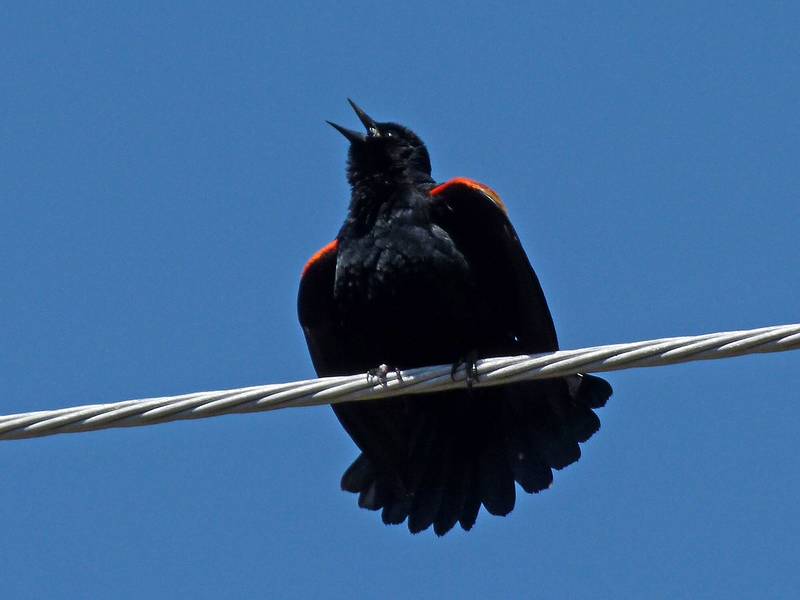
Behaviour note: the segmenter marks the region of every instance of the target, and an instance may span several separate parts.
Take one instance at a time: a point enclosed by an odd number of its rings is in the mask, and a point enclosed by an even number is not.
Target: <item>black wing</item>
[[[334,287],[339,243],[335,240],[315,254],[307,263],[302,273],[298,297],[298,315],[315,369],[319,376],[354,374],[349,361],[353,353],[351,347],[352,342],[341,326],[334,296]],[[393,473],[401,471],[406,460],[409,434],[403,398],[372,402],[357,402],[338,404],[332,407],[344,428],[361,450],[375,462],[384,465],[384,471]],[[352,485],[346,484],[343,477],[342,488],[351,491]],[[392,485],[397,487],[400,483],[393,481]],[[364,464],[357,461],[354,467]],[[365,499],[359,502],[364,505]]]
[[[493,190],[472,180],[459,178],[447,182],[431,190],[433,220],[450,235],[459,251],[465,256],[478,289],[484,291],[485,315],[478,316],[479,326],[486,321],[485,331],[475,332],[479,339],[491,340],[489,347],[480,348],[482,356],[544,352],[558,349],[557,336],[543,291],[507,214],[504,204]]]
[[[337,345],[341,339],[341,333],[333,295],[338,247],[338,242],[334,240],[315,254],[307,263],[302,273],[298,296],[298,315],[315,369],[320,376],[342,374],[336,369]]]

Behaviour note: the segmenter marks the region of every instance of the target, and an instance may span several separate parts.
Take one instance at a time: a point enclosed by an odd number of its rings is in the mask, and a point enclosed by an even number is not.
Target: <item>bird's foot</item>
[[[465,378],[468,388],[471,389],[474,384],[479,381],[478,368],[477,370],[478,351],[473,349],[464,356],[460,358],[452,365],[451,372],[451,378],[455,381],[458,370],[463,366],[465,370]]]
[[[384,387],[387,387],[388,383],[388,377],[389,373],[394,373],[398,380],[402,383],[402,373],[400,369],[396,367],[390,367],[386,364],[382,364],[377,367],[370,369],[367,373],[367,379],[370,384],[379,383]]]

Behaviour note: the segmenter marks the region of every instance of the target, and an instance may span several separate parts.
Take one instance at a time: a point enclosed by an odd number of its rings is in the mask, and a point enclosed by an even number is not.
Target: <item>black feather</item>
[[[374,482],[376,476],[376,472],[373,465],[369,459],[362,453],[357,458],[345,472],[342,477],[341,482],[341,490],[353,493],[358,493],[365,489]]]
[[[463,509],[459,518],[459,524],[465,531],[469,531],[475,524],[481,505],[481,493],[476,472],[478,464],[470,465],[469,469],[465,474],[465,492]]]
[[[421,140],[404,126],[374,121],[358,108],[359,119],[371,129],[366,137],[348,132],[351,148],[347,173],[353,191],[347,217],[335,241],[309,261],[302,275],[297,310],[314,364],[319,376],[361,373],[383,364],[400,369],[457,362],[473,355],[484,357],[558,350],[557,336],[542,289],[498,196],[484,185],[463,178],[436,186],[431,177],[428,152]],[[580,446],[601,426],[592,409],[603,406],[611,393],[610,385],[598,377],[585,375],[472,390],[407,396],[380,401],[337,404],[333,410],[362,453],[342,475],[342,489],[357,494],[360,507],[381,511],[384,524],[407,522],[412,533],[432,527],[441,536],[459,523],[467,531],[474,525],[482,503],[491,514],[508,515],[516,501],[515,480],[527,493],[545,490],[553,481],[552,468],[560,469],[580,458]]]

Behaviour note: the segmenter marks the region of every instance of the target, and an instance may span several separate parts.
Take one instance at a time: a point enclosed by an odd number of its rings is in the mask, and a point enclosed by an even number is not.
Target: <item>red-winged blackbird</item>
[[[412,131],[398,124],[376,122],[351,101],[367,135],[330,123],[350,141],[347,175],[353,191],[347,217],[335,240],[312,257],[302,273],[297,310],[316,371],[321,376],[360,373],[382,365],[402,369],[439,364],[473,364],[474,358],[558,350],[557,336],[543,292],[499,197],[489,187],[467,179],[455,179],[439,185],[433,182],[428,149]],[[601,425],[593,410],[604,405],[612,390],[605,380],[587,374],[501,386],[334,405],[333,410],[362,453],[342,475],[341,489],[359,494],[358,506],[381,511],[384,524],[401,524],[407,517],[412,534],[432,526],[440,536],[458,523],[467,531],[475,524],[481,503],[491,515],[508,515],[515,503],[515,481],[529,494],[550,487],[553,468],[560,469],[579,459],[580,447]]]

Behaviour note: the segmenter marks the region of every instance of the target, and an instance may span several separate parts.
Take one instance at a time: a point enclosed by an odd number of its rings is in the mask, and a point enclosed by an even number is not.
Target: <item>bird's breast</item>
[[[340,241],[335,287],[335,295],[350,301],[374,302],[400,296],[410,296],[410,299],[434,295],[445,284],[461,287],[469,285],[470,275],[467,262],[446,233],[438,227],[406,226],[374,231],[368,235],[355,239],[347,239]]]
[[[474,286],[467,262],[444,231],[434,226],[420,226],[408,225],[373,231],[368,235],[352,239],[340,239],[334,292],[343,327],[354,337],[360,339],[370,359],[398,366],[408,366],[406,352],[422,358],[421,365],[428,361],[445,362],[457,359],[461,344],[454,344],[454,337],[468,330],[474,296]],[[431,351],[427,358],[425,348]]]

